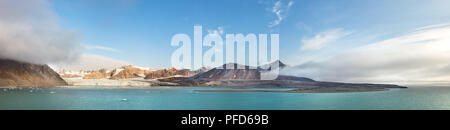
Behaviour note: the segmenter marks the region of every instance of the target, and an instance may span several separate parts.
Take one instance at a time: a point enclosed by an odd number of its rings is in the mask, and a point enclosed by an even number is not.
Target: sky
[[[321,80],[358,82],[357,81],[379,82],[399,81],[403,82],[424,81],[442,82],[447,80],[450,74],[443,73],[450,65],[450,59],[448,53],[450,49],[446,42],[450,34],[447,30],[450,22],[450,1],[445,0],[297,0],[163,0],[36,0],[36,4],[27,6],[37,7],[36,11],[28,11],[28,13],[46,12],[46,17],[23,16],[30,19],[44,19],[46,22],[32,26],[31,30],[47,30],[36,26],[57,26],[58,30],[48,34],[61,35],[66,38],[60,41],[77,42],[76,46],[72,44],[68,45],[62,44],[56,50],[67,47],[80,49],[68,49],[59,52],[69,52],[62,57],[47,59],[51,56],[37,58],[56,64],[63,59],[72,59],[73,55],[81,55],[81,60],[76,61],[68,60],[80,64],[77,68],[97,66],[101,66],[99,61],[112,66],[126,64],[130,64],[147,67],[164,68],[171,66],[170,59],[172,54],[177,48],[170,45],[171,37],[181,32],[193,36],[194,25],[203,25],[203,34],[218,33],[222,35],[229,33],[280,34],[280,60],[295,69],[286,73]],[[0,22],[0,27],[6,28],[11,23],[4,13]],[[20,13],[27,13],[19,9],[12,9]],[[27,60],[29,56],[25,55],[23,59]],[[12,22],[23,21],[21,18]],[[16,3],[28,8],[25,4]],[[425,37],[431,34],[436,37]],[[369,63],[375,66],[366,65]],[[51,18],[51,22],[46,21]],[[42,53],[46,51],[36,51]],[[16,56],[6,56],[12,58]],[[420,64],[415,66],[410,64]]]

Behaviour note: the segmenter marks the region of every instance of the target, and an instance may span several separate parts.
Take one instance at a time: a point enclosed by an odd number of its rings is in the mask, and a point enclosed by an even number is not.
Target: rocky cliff
[[[268,71],[279,68],[281,69],[285,67],[286,67],[286,65],[280,61],[277,61],[257,67],[252,68],[249,66],[242,65],[234,63],[225,64],[220,68],[217,67],[209,70],[200,74],[193,76],[194,79],[198,79],[219,80],[259,80],[261,76],[261,72],[266,71]],[[275,66],[277,68],[272,68],[271,66]],[[277,64],[274,63],[279,63]]]
[[[142,78],[144,77],[153,70],[151,70],[147,68],[142,68],[129,65],[125,66],[124,66],[111,70],[102,69],[97,71],[91,72],[83,76],[83,79],[110,79],[114,80],[121,79],[140,78]]]
[[[134,72],[136,71],[126,69],[124,70],[123,70],[115,74],[114,73],[117,71],[113,71],[113,76],[112,74],[110,78],[111,79],[115,80],[119,79],[123,79],[136,78],[143,77],[139,75],[141,74]]]
[[[204,73],[193,76],[194,79],[200,79],[219,80],[255,80],[260,79],[260,72],[256,69],[252,69],[248,67],[250,66],[244,66],[236,64],[226,64],[222,66],[224,68],[217,68],[217,67],[205,72]],[[242,67],[242,69],[237,68],[239,67]],[[231,68],[226,68],[228,67],[233,67]]]
[[[182,69],[168,68],[170,69],[165,69],[157,70],[150,72],[146,74],[145,79],[151,79],[162,78],[176,76],[191,76],[197,73],[188,69]]]
[[[234,66],[235,68],[221,69],[215,68],[205,72],[189,77],[174,77],[159,79],[159,81],[164,82],[168,82],[175,83],[180,86],[210,86],[229,87],[252,88],[292,88],[304,91],[309,90],[307,91],[318,92],[322,91],[331,92],[349,92],[372,91],[376,91],[383,90],[391,88],[407,88],[402,86],[386,84],[358,84],[348,83],[326,82],[316,81],[308,78],[283,75],[279,75],[277,79],[273,80],[260,80],[261,72],[266,71],[270,71],[276,68],[264,67],[250,68],[249,66],[245,66],[237,64],[227,64],[230,66]],[[280,62],[279,61],[280,66],[278,67],[281,69],[287,66]],[[243,68],[236,68],[240,65]],[[227,65],[223,65],[224,68],[227,66]]]
[[[8,60],[0,59],[0,87],[46,87],[62,85],[67,85],[67,83],[60,77],[58,73],[57,73],[48,66],[46,65],[40,65],[21,62],[16,61],[12,60]]]
[[[109,72],[105,69],[100,69],[102,70],[92,72],[83,76],[83,79],[100,79],[109,78],[111,77],[111,73]]]

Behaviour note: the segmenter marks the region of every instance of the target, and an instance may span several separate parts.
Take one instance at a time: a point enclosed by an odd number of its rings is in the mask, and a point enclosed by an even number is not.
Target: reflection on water
[[[160,88],[140,89],[101,89],[97,88],[85,89],[56,88],[44,89],[3,89],[0,92],[0,109],[55,109],[59,110],[74,109],[97,109],[118,109],[122,110],[131,109],[145,109],[172,110],[187,109],[214,110],[218,109],[257,110],[261,109],[266,110],[288,110],[311,109],[450,109],[450,88],[442,87],[395,89],[389,91],[350,93],[274,93],[252,92],[196,92],[195,90],[213,89],[215,88],[193,87],[184,88],[180,87],[173,88],[165,87]]]

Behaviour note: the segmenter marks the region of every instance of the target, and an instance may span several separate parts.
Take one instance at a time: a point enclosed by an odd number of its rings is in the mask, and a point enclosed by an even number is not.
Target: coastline
[[[199,90],[193,90],[196,92],[230,92],[234,93],[241,92],[261,92],[266,93],[264,92],[275,93],[342,93],[363,92],[367,92],[388,91],[392,89],[388,88],[365,88],[361,89],[337,88],[317,88],[309,89],[311,88],[306,89],[292,88],[269,88],[247,87],[241,87],[219,86],[165,86],[105,86],[85,85],[70,85],[66,86],[62,86],[46,87],[47,88],[51,88],[74,89],[141,89],[146,90],[144,89],[165,88],[199,88]],[[39,89],[35,87],[28,87],[24,88],[20,87],[9,87],[7,88],[0,88],[1,89]],[[203,88],[213,89],[215,90],[200,90]],[[403,87],[399,89],[404,89]]]
[[[17,87],[13,86],[5,87],[1,87],[0,89],[40,89],[51,88],[74,89],[142,89],[165,88],[193,88],[191,87],[200,88],[208,88],[219,89],[217,90],[195,90],[193,91],[200,92],[264,92],[287,93],[339,93],[360,92],[369,92],[382,91],[386,91],[391,90],[386,88],[382,89],[327,89],[303,89],[293,88],[290,90],[285,90],[288,88],[269,88],[273,90],[260,90],[263,89],[268,89],[266,88],[257,88],[251,87],[253,88],[238,87],[218,86],[214,87],[208,86],[106,86],[84,85],[67,85],[69,86],[64,86],[44,87],[46,88],[38,87]]]
[[[354,89],[355,90],[349,89],[310,89],[293,89],[291,90],[278,91],[276,90],[195,90],[198,92],[267,92],[286,93],[341,93],[360,92],[370,92],[383,91],[387,91],[391,89],[358,89],[360,90]]]
[[[226,83],[200,85],[202,84],[194,85],[184,85],[177,82],[173,82],[161,81],[157,79],[150,79],[137,78],[113,80],[107,79],[93,79],[71,78],[63,78],[69,85],[47,86],[43,87],[29,86],[30,87],[16,86],[0,87],[1,88],[11,89],[20,88],[56,88],[79,89],[140,89],[163,88],[186,88],[190,87],[209,88],[213,88],[213,90],[193,90],[197,92],[263,92],[286,93],[338,93],[361,92],[366,92],[387,91],[393,88],[407,88],[407,87],[377,84],[362,84],[340,83],[327,82],[305,81],[293,81],[275,80],[270,82],[264,81],[255,81],[251,80],[247,81],[237,80],[222,81]]]
[[[263,89],[268,89],[266,88],[248,88],[219,86],[218,87],[204,86],[94,86],[90,85],[86,86],[77,86],[79,85],[72,86],[68,85],[70,86],[65,86],[45,87],[47,88],[51,88],[74,89],[139,89],[146,90],[144,89],[165,88],[190,88],[195,87],[200,89],[201,88],[209,88],[218,89],[216,90],[193,90],[196,92],[229,92],[233,93],[244,92],[252,92],[275,93],[341,93],[364,92],[371,92],[383,91],[387,91],[391,90],[386,88],[384,89],[299,89],[293,88],[290,90],[286,90],[286,88],[270,88],[274,90],[260,90]],[[13,87],[4,87],[0,88],[1,89],[44,89],[46,88],[32,87],[15,87],[11,86]]]

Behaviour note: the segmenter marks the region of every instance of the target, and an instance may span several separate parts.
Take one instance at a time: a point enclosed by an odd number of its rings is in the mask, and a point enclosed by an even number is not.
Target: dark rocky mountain
[[[62,85],[67,85],[67,83],[60,77],[58,73],[57,73],[47,65],[40,65],[21,62],[10,60],[0,59],[0,87],[48,87]]]
[[[260,79],[260,72],[256,69],[252,69],[248,66],[243,66],[238,64],[232,63],[234,64],[229,63],[231,64],[225,64],[221,66],[224,68],[219,68],[217,67],[203,73],[199,74],[196,75],[191,78],[196,79],[200,79],[219,80],[255,80]],[[242,67],[244,69],[239,69],[238,67]],[[235,68],[228,68],[226,67],[230,67],[231,66]]]
[[[278,67],[276,68],[283,68],[287,66],[279,60],[276,61],[262,66],[256,67],[252,67],[238,64],[234,63],[225,64],[220,68],[217,67],[210,70],[196,75],[191,78],[197,79],[221,80],[259,80],[261,76],[261,72],[266,71],[270,71],[275,68],[270,67],[277,62],[278,62]]]
[[[390,88],[407,88],[400,86],[396,85],[384,84],[358,84],[348,83],[326,82],[322,82],[303,77],[299,77],[283,75],[279,75],[275,80],[260,80],[261,72],[265,71],[269,71],[275,68],[265,67],[257,67],[251,68],[248,66],[244,66],[237,64],[227,64],[223,65],[223,69],[219,69],[215,68],[205,72],[189,77],[173,77],[162,79],[158,81],[176,83],[180,86],[206,86],[229,87],[252,88],[294,88],[304,90],[313,90],[328,91],[332,92],[337,91],[373,91],[382,90]],[[281,69],[287,66],[278,60],[280,69]],[[226,69],[227,65],[234,66],[235,69]],[[242,67],[242,69],[237,69],[238,65]]]

